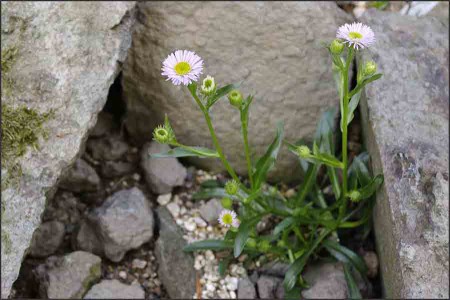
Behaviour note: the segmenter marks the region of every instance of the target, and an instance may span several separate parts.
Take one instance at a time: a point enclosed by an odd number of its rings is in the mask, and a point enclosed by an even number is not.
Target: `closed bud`
[[[227,197],[225,197],[221,199],[221,203],[223,208],[226,209],[230,209],[231,211],[232,207],[232,203],[233,204],[231,199]]]
[[[233,90],[228,94],[228,98],[230,102],[230,104],[238,108],[240,108],[242,104],[243,100],[243,99],[242,95],[239,90]]]
[[[252,238],[249,238],[246,244],[248,247],[252,248],[256,248],[257,244],[256,240]]]
[[[296,151],[299,156],[303,158],[309,157],[311,153],[310,149],[307,146],[303,145],[298,147],[297,147]]]
[[[344,48],[344,44],[337,39],[336,39],[332,41],[330,45],[330,51],[334,54],[338,55],[341,54]]]
[[[277,243],[277,246],[280,247],[285,247],[286,245],[286,244],[283,240],[279,240]]]
[[[208,75],[203,81],[201,88],[201,93],[207,96],[215,93],[216,90],[216,86],[214,78]]]
[[[158,143],[165,144],[169,142],[170,142],[171,138],[170,132],[164,127],[160,125],[161,126],[156,127],[153,132],[153,137]]]
[[[364,76],[370,76],[374,74],[377,70],[377,66],[375,62],[373,61],[369,61],[365,63],[363,71]]]
[[[352,202],[358,202],[360,200],[361,196],[360,192],[356,190],[355,190],[348,192],[348,196]]]
[[[271,246],[269,241],[267,240],[261,240],[258,245],[258,249],[262,252],[268,252],[270,250]]]
[[[225,192],[230,195],[236,195],[238,193],[239,189],[239,183],[234,180],[229,180],[231,181],[227,181],[227,183],[225,185]]]

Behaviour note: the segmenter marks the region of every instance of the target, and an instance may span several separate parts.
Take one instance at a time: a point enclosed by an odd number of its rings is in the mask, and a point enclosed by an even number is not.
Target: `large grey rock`
[[[320,264],[311,265],[305,270],[303,277],[310,286],[308,289],[302,291],[302,297],[308,299],[344,299],[348,297],[347,285],[342,265],[341,264],[327,263],[318,263]]]
[[[333,83],[329,55],[320,42],[332,40],[339,25],[352,20],[333,2],[308,3],[292,2],[218,2],[205,4],[198,2],[147,2],[138,4],[140,15],[133,38],[133,43],[123,72],[123,84],[128,113],[126,123],[128,130],[137,141],[151,140],[151,128],[163,122],[164,114],[167,113],[179,141],[188,145],[212,147],[211,138],[202,114],[186,88],[175,87],[161,76],[161,63],[174,49],[188,49],[196,51],[205,61],[204,75],[212,74],[219,85],[246,80],[241,87],[245,94],[257,92],[250,111],[249,140],[256,155],[262,155],[275,136],[276,121],[284,120],[287,140],[296,140],[302,137],[311,137],[320,114],[328,107],[338,103],[338,96]],[[225,153],[239,174],[247,174],[240,127],[239,113],[229,104],[227,99],[221,99],[212,110],[214,125]],[[285,149],[281,149],[277,172],[273,174],[285,180],[291,178],[299,171],[297,159]],[[222,169],[219,160],[188,158],[201,167],[214,170]]]
[[[2,219],[2,240],[7,242],[2,243],[1,286],[1,298],[7,298],[14,281],[17,277],[22,260],[31,240],[34,230],[38,227],[47,197],[51,198],[59,176],[73,164],[89,129],[96,123],[97,114],[105,104],[109,88],[120,70],[120,63],[124,60],[131,41],[131,26],[134,21],[134,2],[2,2],[1,26],[2,30],[1,39],[2,49],[15,46],[18,50],[16,62],[12,66],[7,76],[14,82],[10,95],[2,95],[2,104],[25,105],[44,113],[54,109],[54,116],[43,125],[48,130],[48,139],[40,141],[40,151],[29,151],[16,162],[21,166],[23,174],[17,187],[13,185],[2,191],[2,206],[5,210]],[[2,170],[2,177],[6,176],[6,170]]]
[[[144,145],[141,151],[141,167],[144,172],[146,181],[151,190],[158,194],[165,194],[170,193],[175,186],[179,186],[183,184],[187,174],[186,168],[181,164],[180,164],[176,158],[168,157],[170,158],[153,158],[149,155],[167,151],[171,148],[167,145],[160,144],[154,141],[151,142]]]
[[[248,277],[244,277],[239,279],[237,294],[237,299],[256,299],[257,293],[256,295],[256,290],[254,285]]]
[[[377,194],[377,200],[374,213],[376,238],[385,292],[387,298],[449,298],[449,234],[448,230],[449,204],[448,181],[449,167],[449,82],[448,17],[441,19],[427,16],[419,18],[379,12],[371,10],[361,19],[374,29],[377,41],[370,51],[384,76],[366,89],[366,97],[362,102],[362,113],[366,145],[372,158],[372,164],[375,174],[384,173],[384,186]]]
[[[54,253],[59,247],[63,241],[65,233],[65,228],[64,224],[58,221],[49,221],[41,224],[38,229],[34,233],[30,248],[30,255],[34,257],[45,257],[50,255]]]
[[[124,190],[117,192],[104,201],[102,206],[98,207],[88,214],[81,224],[80,229],[76,237],[76,244],[78,248],[104,256],[115,262],[120,261],[128,250],[135,249],[151,239],[153,235],[154,225],[154,220],[153,213],[144,194],[138,188],[134,187],[128,190]]]
[[[264,299],[281,299],[283,298],[278,298],[277,292],[279,284],[280,285],[282,285],[282,280],[281,278],[264,275],[258,278],[257,285],[259,296],[259,298]]]
[[[101,138],[97,138],[89,139],[86,145],[87,149],[91,154],[94,159],[99,160],[103,160],[110,161],[117,160],[127,153],[128,149],[128,144],[124,141],[122,136],[118,134],[113,134]]]
[[[259,272],[263,274],[275,276],[284,278],[285,274],[289,268],[289,264],[283,262],[277,261],[273,262],[270,262],[262,266],[258,269]]]
[[[84,297],[84,299],[145,299],[145,293],[141,286],[137,285],[128,285],[120,282],[114,278],[113,280],[103,280],[99,283],[93,286],[87,293]]]
[[[158,264],[158,275],[168,294],[173,299],[190,299],[195,294],[196,272],[194,268],[194,259],[191,254],[183,252],[182,249],[187,243],[183,238],[183,234],[180,228],[175,222],[169,212],[165,207],[159,207],[156,211],[159,222],[159,237],[155,245],[155,254]]]
[[[94,168],[90,166],[87,162],[82,159],[78,159],[75,163],[65,176],[61,180],[59,187],[73,192],[95,192],[99,188],[101,181],[99,177]]]
[[[38,266],[35,271],[35,275],[39,283],[39,294],[41,298],[60,299],[80,299],[95,282],[100,279],[101,273],[101,260],[99,257],[87,252],[77,251],[69,254],[63,257],[51,257],[47,259],[46,263]]]

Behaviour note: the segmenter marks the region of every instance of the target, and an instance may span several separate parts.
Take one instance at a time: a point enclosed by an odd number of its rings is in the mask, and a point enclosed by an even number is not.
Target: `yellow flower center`
[[[179,75],[185,75],[191,71],[191,66],[186,62],[180,62],[176,64],[174,68],[175,72]]]
[[[224,214],[224,216],[222,218],[223,223],[229,225],[231,225],[233,221],[233,218],[231,214]]]
[[[349,35],[350,38],[353,39],[361,39],[363,37],[362,34],[361,34],[358,32],[350,32]]]

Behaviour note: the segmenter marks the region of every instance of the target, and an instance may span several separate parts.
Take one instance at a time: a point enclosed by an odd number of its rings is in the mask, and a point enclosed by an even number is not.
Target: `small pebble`
[[[120,271],[118,275],[119,275],[119,277],[125,280],[127,277],[127,273],[124,271]]]
[[[188,221],[184,223],[184,225],[185,229],[192,232],[196,230],[197,228],[197,226],[194,220],[193,219],[189,219]]]
[[[172,195],[173,194],[169,193],[167,194],[159,195],[157,199],[157,201],[161,206],[165,206],[166,205],[170,202]]]
[[[147,266],[147,262],[143,260],[138,259],[134,259],[132,262],[132,268],[137,269],[143,269]]]
[[[167,208],[174,218],[176,218],[178,217],[180,212],[180,208],[178,204],[174,202],[172,202],[166,205]]]
[[[141,177],[140,174],[136,173],[134,173],[132,177],[134,179],[132,180],[139,181]]]

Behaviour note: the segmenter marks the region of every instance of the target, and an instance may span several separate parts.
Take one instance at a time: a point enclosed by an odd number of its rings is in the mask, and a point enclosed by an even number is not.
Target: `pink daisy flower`
[[[167,80],[171,80],[174,85],[181,85],[179,84],[187,85],[194,81],[198,80],[200,74],[202,74],[203,66],[203,60],[197,55],[194,52],[186,50],[176,50],[175,52],[170,54],[163,62],[162,73],[163,76],[167,76]]]
[[[339,28],[336,35],[337,38],[344,40],[344,43],[348,43],[350,47],[357,49],[359,48],[363,49],[372,45],[375,41],[375,37],[373,32],[371,28],[364,24],[355,22],[351,24],[346,24],[340,27]]]

